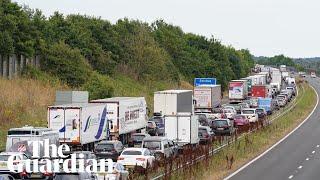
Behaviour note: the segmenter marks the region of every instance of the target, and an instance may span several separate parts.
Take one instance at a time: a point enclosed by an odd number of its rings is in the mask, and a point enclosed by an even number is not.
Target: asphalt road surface
[[[305,123],[287,138],[264,155],[240,171],[230,178],[232,180],[284,180],[288,179],[307,180],[320,180],[320,102],[313,113]],[[309,82],[316,90],[320,96],[320,82],[319,78],[306,78]]]

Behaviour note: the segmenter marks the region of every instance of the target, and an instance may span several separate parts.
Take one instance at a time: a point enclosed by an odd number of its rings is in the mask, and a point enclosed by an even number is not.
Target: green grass
[[[236,142],[225,148],[221,151],[210,158],[208,162],[203,162],[199,163],[192,168],[185,171],[179,171],[175,173],[172,179],[221,179],[243,165],[247,162],[260,154],[279,140],[283,137],[300,123],[312,110],[315,105],[316,101],[316,95],[314,91],[307,83],[302,83],[304,84],[299,85],[300,92],[297,98],[297,102],[296,106],[289,111],[284,115],[278,118],[269,126],[263,129],[251,134],[245,135],[245,137],[236,141]],[[227,168],[228,164],[227,157],[229,158],[233,157],[233,162],[231,168]]]

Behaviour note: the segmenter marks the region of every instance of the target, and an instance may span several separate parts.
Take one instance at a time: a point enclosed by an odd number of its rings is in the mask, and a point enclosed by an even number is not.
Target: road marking
[[[318,148],[319,146],[320,148],[320,145],[315,146]]]
[[[310,158],[306,158],[306,161],[310,160],[308,159]]]
[[[259,159],[270,151],[275,147],[285,140],[286,139],[292,134],[306,122],[311,116],[317,108],[317,107],[319,103],[319,96],[316,90],[313,86],[309,86],[315,91],[317,97],[317,101],[315,106],[310,114],[294,129],[288,134],[272,146],[261,154],[243,166],[241,167],[237,170],[225,178],[224,179],[224,180],[228,180],[250,165]]]
[[[293,175],[292,175],[287,178],[291,179],[293,178]]]
[[[298,169],[300,169],[304,166],[299,166]]]
[[[316,151],[312,151],[312,154],[316,153],[314,152]]]

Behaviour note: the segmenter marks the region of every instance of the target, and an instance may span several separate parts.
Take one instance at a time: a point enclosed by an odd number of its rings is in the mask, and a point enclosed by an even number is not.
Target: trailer
[[[34,147],[29,145],[27,141],[40,141],[44,143],[44,139],[48,139],[50,145],[55,144],[58,148],[59,144],[59,132],[51,129],[49,128],[41,127],[23,126],[25,127],[17,128],[12,128],[8,130],[7,138],[6,143],[6,151],[9,152],[25,152],[26,154],[33,155],[33,150]],[[39,145],[37,150],[40,154],[40,158],[43,157],[44,153],[44,147]]]
[[[268,87],[267,85],[256,85],[252,86],[252,97],[260,97],[265,98],[269,96]]]
[[[172,140],[178,144],[179,146],[183,146],[188,144],[193,145],[195,145],[199,143],[198,131],[199,123],[196,117],[190,113],[179,113],[175,115],[166,115],[164,116],[165,136],[170,140]]]
[[[59,131],[59,142],[62,144],[67,144],[76,149],[89,150],[93,150],[96,143],[102,140],[107,139],[107,121],[108,117],[106,105],[100,104],[77,103],[73,104],[68,104],[53,106],[48,106],[48,127],[56,131]]]
[[[280,71],[283,72],[288,71],[286,69],[286,65],[280,65]]]
[[[245,80],[231,80],[233,81],[229,82],[229,98],[230,102],[241,102],[247,98],[248,94],[248,90],[247,81]]]
[[[220,107],[222,98],[221,95],[221,85],[214,85],[210,86],[204,86],[194,87],[194,91],[193,91],[195,103],[195,109],[207,109],[212,110],[213,108]]]
[[[180,112],[187,112],[192,113],[194,112],[193,99],[193,94],[192,90],[164,90],[166,91],[162,91],[154,92],[154,113],[158,113],[162,115],[162,116],[167,115],[175,115]]]
[[[110,132],[110,135],[109,139],[118,140],[127,145],[132,133],[145,132],[147,124],[147,105],[144,97],[112,97],[114,98],[99,99],[90,101],[90,104],[96,104],[94,105],[100,104],[106,106],[107,110],[108,120],[108,128]]]
[[[258,98],[258,107],[260,108],[264,108],[266,111],[268,115],[272,114],[274,108],[272,102],[272,98]]]
[[[252,77],[248,76],[250,77],[242,78],[240,79],[242,80],[246,80],[247,81],[248,91],[248,96],[251,96],[251,91],[253,83],[252,80],[253,82]]]

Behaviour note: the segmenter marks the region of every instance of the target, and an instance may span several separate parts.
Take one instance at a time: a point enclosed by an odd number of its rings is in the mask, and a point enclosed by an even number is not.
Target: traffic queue
[[[57,91],[55,105],[48,107],[47,115],[48,127],[44,128],[28,126],[9,129],[7,137],[6,152],[0,153],[0,173],[8,174],[18,178],[31,178],[36,174],[21,173],[16,174],[9,171],[6,164],[10,155],[16,155],[16,163],[22,163],[29,158],[34,148],[29,146],[28,141],[49,139],[51,144],[61,145],[66,144],[70,146],[72,152],[80,152],[86,154],[85,159],[112,159],[114,163],[114,173],[99,174],[95,173],[87,174],[80,173],[71,175],[81,179],[106,179],[110,178],[119,179],[126,179],[129,175],[128,169],[138,166],[142,168],[152,167],[160,158],[173,158],[179,156],[186,146],[196,147],[203,144],[209,145],[215,138],[231,136],[239,131],[247,130],[254,125],[264,125],[268,116],[288,104],[297,93],[295,78],[290,76],[283,64],[280,69],[260,65],[256,65],[253,75],[237,80],[229,81],[228,98],[224,97],[220,86],[215,78],[195,78],[193,90],[167,90],[154,92],[154,110],[149,110],[144,97],[114,97],[89,101],[89,92],[81,91]],[[36,173],[40,178],[49,179],[62,179],[70,173]],[[150,111],[154,111],[150,119],[148,115]],[[41,146],[38,151],[42,152]],[[223,104],[226,99],[228,103]]]

